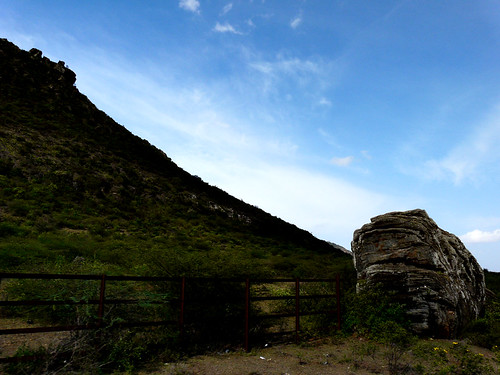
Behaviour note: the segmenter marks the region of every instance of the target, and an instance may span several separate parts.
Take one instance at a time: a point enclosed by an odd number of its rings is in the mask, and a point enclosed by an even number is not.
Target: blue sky
[[[313,233],[318,237],[350,248],[353,231],[383,212],[424,208],[440,227],[459,236],[484,268],[500,272],[500,1],[441,1],[225,0],[111,1],[0,0],[0,35],[24,49],[38,48],[53,61],[63,60],[77,75],[76,87],[116,121],[164,151],[182,168],[242,199]]]

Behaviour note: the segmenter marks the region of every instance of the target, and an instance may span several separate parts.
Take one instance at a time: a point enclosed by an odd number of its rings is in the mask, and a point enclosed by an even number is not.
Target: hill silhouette
[[[2,270],[44,270],[87,271],[102,270],[142,274],[146,273],[232,275],[252,274],[310,276],[327,276],[342,269],[352,270],[351,258],[334,245],[316,238],[311,234],[240,200],[188,173],[179,167],[162,151],[136,136],[98,109],[75,87],[76,75],[62,61],[52,62],[36,49],[24,51],[5,39],[0,39],[0,266]],[[86,266],[74,266],[83,262]]]

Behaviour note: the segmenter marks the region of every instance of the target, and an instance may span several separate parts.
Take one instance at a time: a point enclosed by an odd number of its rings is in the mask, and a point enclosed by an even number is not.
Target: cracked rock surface
[[[445,338],[455,337],[469,322],[477,318],[483,310],[485,301],[485,284],[483,271],[474,257],[465,247],[458,237],[439,228],[423,209],[401,212],[392,212],[372,218],[370,223],[355,231],[351,245],[358,279],[358,289],[365,288],[379,284],[389,292],[394,293],[394,299],[398,302],[404,304],[411,322],[411,328],[416,334]]]

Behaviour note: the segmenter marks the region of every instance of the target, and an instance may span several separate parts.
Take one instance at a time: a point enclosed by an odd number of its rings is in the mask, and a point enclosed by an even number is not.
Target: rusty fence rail
[[[294,330],[285,332],[276,332],[280,334],[295,334],[295,340],[298,341],[301,328],[300,317],[314,315],[326,315],[335,325],[336,329],[340,329],[341,320],[340,291],[340,277],[319,279],[247,279],[238,278],[154,277],[99,275],[53,274],[0,273],[0,283],[9,280],[36,279],[43,280],[93,280],[99,283],[99,297],[94,299],[83,299],[79,300],[74,298],[61,300],[0,300],[0,307],[82,305],[97,305],[97,311],[95,323],[37,327],[11,328],[0,327],[0,335],[32,334],[37,333],[101,329],[106,328],[105,315],[105,306],[128,305],[135,305],[146,302],[154,304],[168,304],[175,305],[177,312],[175,319],[148,321],[122,321],[112,325],[116,328],[151,327],[156,326],[177,326],[181,340],[185,333],[187,305],[200,305],[204,302],[187,295],[187,285],[194,282],[202,285],[206,282],[229,283],[240,283],[244,291],[244,297],[235,302],[244,304],[244,339],[243,343],[245,350],[249,352],[250,346],[252,325],[267,319],[274,319],[295,318]],[[106,298],[106,287],[110,281],[159,283],[164,282],[177,283],[178,296],[158,301],[145,301],[144,299]],[[294,305],[294,312],[275,312],[269,313],[252,311],[256,304],[277,301],[289,302]],[[301,294],[301,285],[309,283],[326,283],[334,285],[334,292],[330,293],[310,294]],[[334,302],[334,309],[303,311],[300,306],[307,300],[329,300]],[[285,295],[276,295],[260,292],[252,292],[252,288],[263,289],[274,284],[294,286],[288,289],[294,291]],[[25,357],[6,357],[0,358],[0,364],[33,359],[30,355]]]

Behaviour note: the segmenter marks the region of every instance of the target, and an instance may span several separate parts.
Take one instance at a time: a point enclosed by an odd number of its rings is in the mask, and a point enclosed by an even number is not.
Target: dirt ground
[[[343,339],[312,341],[300,345],[286,344],[255,349],[248,353],[242,351],[226,353],[217,353],[194,357],[178,363],[162,363],[158,369],[140,372],[140,375],[209,375],[213,374],[222,375],[327,375],[340,374],[344,375],[353,374],[361,375],[378,374],[391,374],[389,368],[391,355],[388,347],[365,340],[361,338],[352,337]],[[412,375],[425,373],[435,373],[440,368],[453,365],[452,361],[445,363],[436,363],[435,348],[448,348],[454,345],[452,341],[446,340],[433,340],[423,343],[424,348],[428,348],[429,357],[416,357],[411,352],[404,355],[398,361],[402,369],[392,373]],[[492,373],[497,374],[499,370],[498,364],[495,360],[495,354],[482,348],[470,347],[472,351],[484,356],[484,363],[491,367]],[[416,367],[416,363],[421,365],[420,370]],[[443,372],[443,374],[453,374],[453,372]]]
[[[0,335],[0,357],[9,357],[14,355],[19,347],[26,346],[35,349],[41,346],[57,345],[60,341],[70,334],[67,332],[46,332],[44,333],[18,334],[12,335]],[[29,328],[39,327],[43,324],[32,323],[34,324],[29,324],[17,318],[10,319],[8,318],[0,318],[0,329]]]
[[[451,371],[438,373],[439,369],[457,365],[457,355],[453,353],[455,346],[461,346],[474,355],[476,359],[480,357],[481,363],[492,369],[486,372],[466,372],[472,374],[499,374],[500,353],[494,353],[486,349],[472,346],[464,342],[459,343],[448,340],[436,340],[428,339],[419,341],[419,354],[415,347],[396,360],[396,364],[401,367],[400,371],[390,371],[390,365],[394,363],[394,353],[389,346],[375,343],[360,337],[345,338],[333,338],[309,340],[298,344],[289,343],[269,345],[254,348],[248,353],[242,350],[218,352],[187,358],[181,361],[169,363],[154,363],[136,374],[141,375],[310,375],[355,374],[359,375],[382,374],[405,374],[410,375],[425,374],[455,374]],[[0,336],[0,357],[7,357],[13,355],[18,347],[23,344],[36,348],[41,345],[54,344],[63,339],[66,332],[58,333],[25,334]],[[27,324],[15,319],[1,319],[3,328],[16,328]]]
[[[194,357],[180,363],[164,363],[159,370],[142,372],[141,375],[206,375],[210,374],[225,375],[310,375],[333,374],[353,374],[364,375],[381,373],[376,367],[375,360],[373,364],[366,360],[362,366],[353,360],[350,352],[352,348],[348,345],[329,343],[311,342],[303,345],[287,344],[251,350],[250,354],[243,351],[227,353],[219,353]]]

